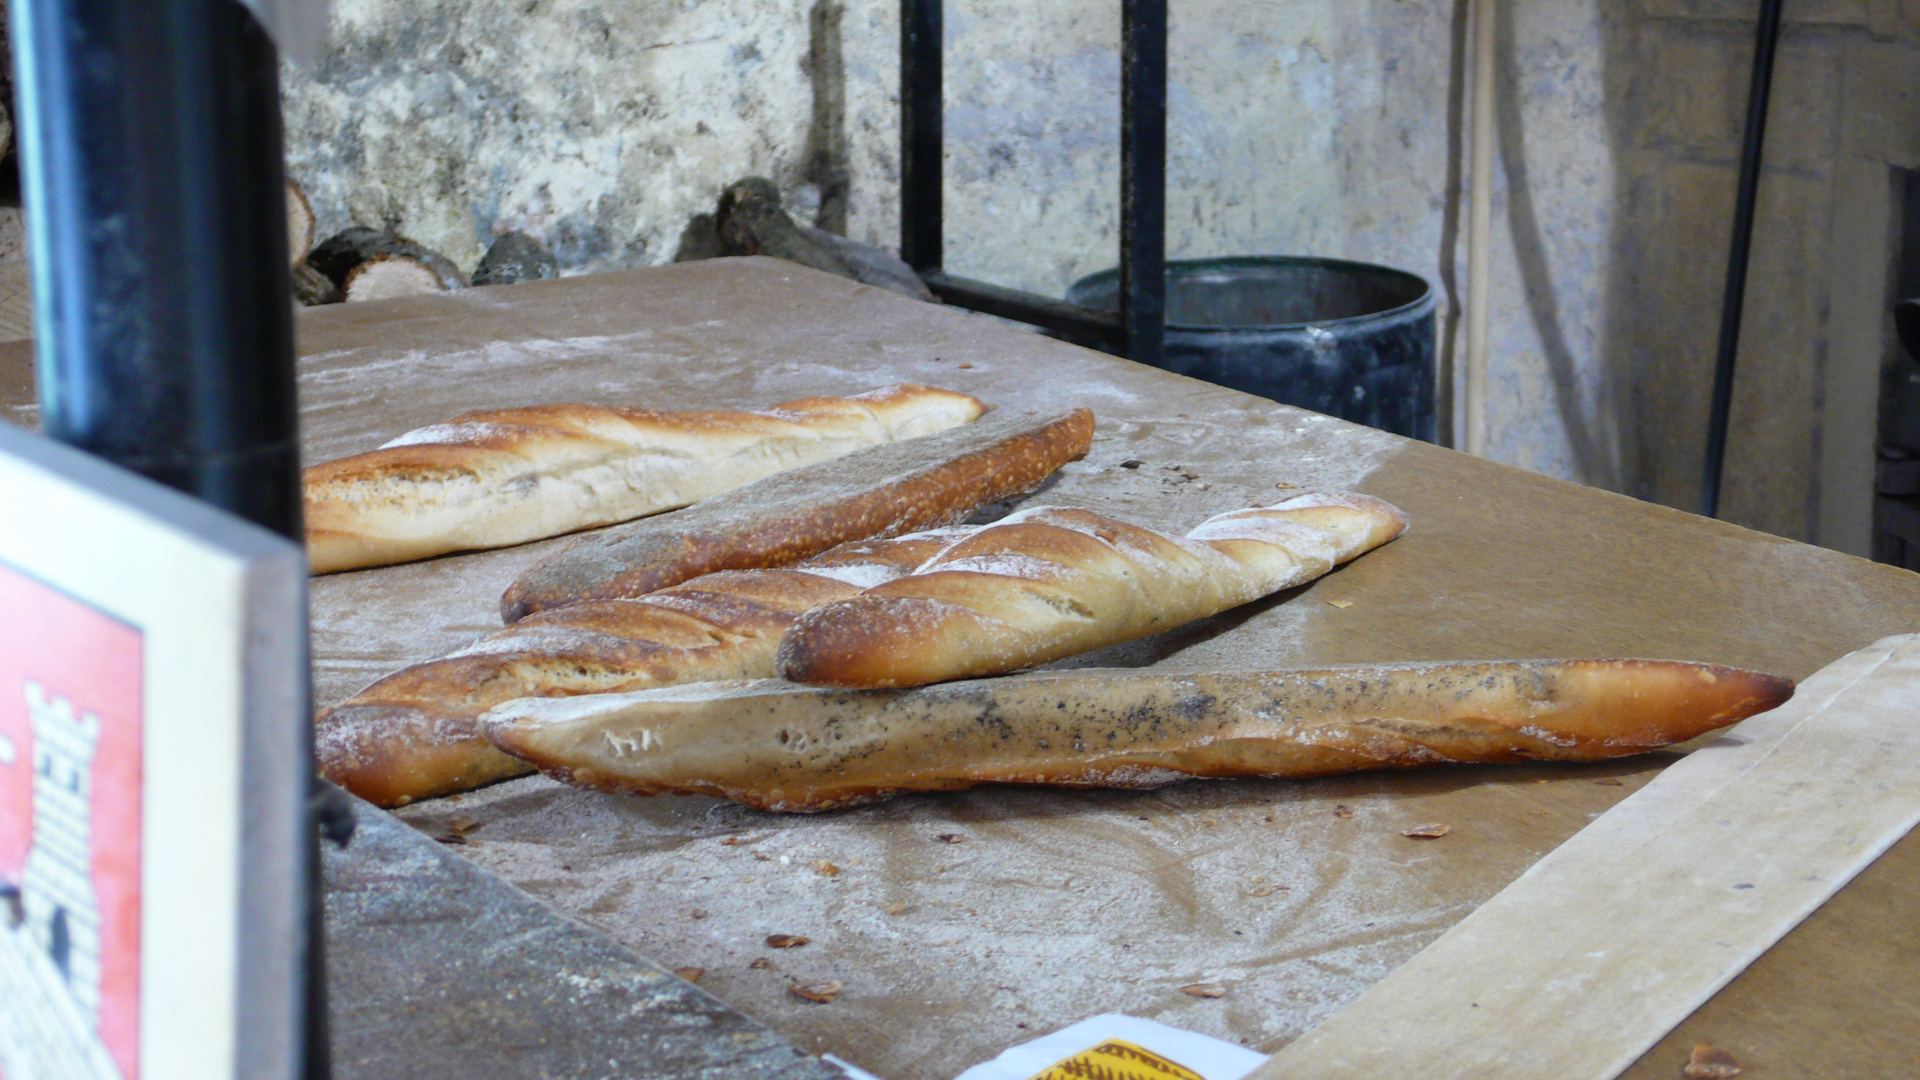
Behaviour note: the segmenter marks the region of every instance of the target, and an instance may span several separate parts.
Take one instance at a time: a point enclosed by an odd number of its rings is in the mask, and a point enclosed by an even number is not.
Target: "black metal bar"
[[[927,285],[941,300],[967,309],[1030,324],[1051,331],[1068,340],[1108,351],[1117,351],[1121,344],[1120,316],[1114,311],[1103,311],[1049,297],[957,276],[940,271],[930,271],[921,275]]]
[[[1123,0],[1122,31],[1122,92],[1120,248],[1120,313],[1126,356],[1141,363],[1158,364],[1163,352],[1166,284],[1164,237],[1165,221],[1166,115],[1168,0]]]
[[[1761,0],[1758,21],[1747,111],[1711,401],[1701,495],[1701,512],[1707,517],[1717,516],[1729,421],[1735,365],[1741,322],[1771,81],[1780,29],[1783,0]]]
[[[49,435],[193,495],[297,541],[302,539],[278,64],[273,43],[249,11],[234,0],[12,0],[13,34],[19,80],[22,177],[32,241],[38,386],[43,430]],[[309,857],[305,1065],[310,1080],[328,1075],[317,848]]]
[[[301,540],[285,223],[277,61],[272,43],[245,8],[232,0],[19,0],[24,95],[33,105],[23,117],[24,178],[33,232],[39,394],[46,433],[239,514],[284,535]]]
[[[917,272],[939,271],[943,264],[943,25],[941,0],[903,0],[901,7],[901,201],[901,258]]]

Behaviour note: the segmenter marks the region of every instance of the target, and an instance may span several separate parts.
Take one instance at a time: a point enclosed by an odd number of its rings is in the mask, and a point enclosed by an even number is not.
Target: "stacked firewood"
[[[559,276],[555,257],[545,245],[524,233],[508,232],[496,239],[470,277],[440,252],[392,231],[355,225],[315,244],[315,216],[304,192],[291,179],[287,183],[287,213],[292,289],[295,299],[308,306],[452,291],[472,286],[504,284]]]

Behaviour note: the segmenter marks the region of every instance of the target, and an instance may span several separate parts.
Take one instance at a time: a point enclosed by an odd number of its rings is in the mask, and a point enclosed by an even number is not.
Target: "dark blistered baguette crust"
[[[902,687],[1003,673],[1165,630],[1305,582],[1402,534],[1406,516],[1383,500],[1356,494],[1307,493],[1275,505],[1220,514],[1178,539],[1085,510],[1043,507],[1024,510],[958,541],[912,574],[810,612],[787,633],[780,647],[779,672],[793,682],[844,687]]]
[[[845,398],[804,398],[752,412],[664,412],[635,408],[564,404],[473,412],[404,435],[379,449],[313,466],[302,475],[310,568],[316,573],[395,563],[456,551],[506,546],[669,510],[772,474],[892,440],[908,439],[966,424],[981,415],[986,406],[967,394],[903,384]]]
[[[970,425],[911,440],[885,444],[819,464],[794,469],[715,496],[667,517],[638,521],[584,535],[529,569],[502,596],[502,616],[507,622],[576,600],[639,596],[715,570],[786,565],[850,540],[892,536],[958,522],[980,506],[1030,492],[1062,465],[1085,455],[1095,426],[1092,413],[1084,408],[1039,415],[1001,409]]]
[[[1680,662],[1637,660],[1541,660],[1382,665],[1294,671],[1179,675],[1115,670],[1047,672],[902,690],[807,688],[776,680],[688,685],[637,694],[509,702],[488,713],[480,723],[487,738],[561,780],[610,791],[714,795],[771,811],[818,811],[870,802],[906,792],[952,790],[990,782],[1145,788],[1193,777],[1304,778],[1371,768],[1424,766],[1449,762],[1588,761],[1638,753],[1690,739],[1783,703],[1792,693],[1791,681],[1749,671]]]
[[[912,537],[844,545],[794,568],[717,572],[641,598],[583,602],[529,617],[446,657],[414,665],[381,679],[316,718],[317,755],[323,776],[385,808],[463,790],[531,771],[525,764],[492,748],[476,734],[475,719],[493,704],[519,697],[607,692],[701,680],[769,676],[779,636],[802,612],[908,571],[950,542],[947,533],[934,532]]]

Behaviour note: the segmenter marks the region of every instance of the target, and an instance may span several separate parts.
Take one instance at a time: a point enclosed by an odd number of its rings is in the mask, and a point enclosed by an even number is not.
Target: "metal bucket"
[[[1312,257],[1252,256],[1168,262],[1163,369],[1414,438],[1433,441],[1435,422],[1435,296],[1427,281],[1414,274],[1378,265]],[[1117,306],[1118,270],[1106,270],[1073,283],[1067,300],[1089,307],[1111,310]]]

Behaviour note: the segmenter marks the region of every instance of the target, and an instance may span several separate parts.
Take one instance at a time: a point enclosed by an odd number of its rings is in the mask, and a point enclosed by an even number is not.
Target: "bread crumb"
[[[675,975],[689,982],[697,982],[705,975],[705,969],[698,967],[686,966],[673,969]]]
[[[818,860],[815,864],[815,871],[822,876],[831,877],[839,875],[841,871],[839,867],[829,861],[823,860]]]
[[[1401,835],[1411,838],[1422,839],[1430,839],[1437,838],[1447,835],[1450,831],[1450,826],[1439,823],[1427,823],[1403,830]]]
[[[1344,609],[1352,607],[1354,602],[1349,600],[1328,600],[1326,605],[1339,609]]]
[[[1688,1080],[1730,1080],[1741,1073],[1741,1066],[1729,1052],[1709,1044],[1701,1044],[1694,1047],[1682,1074]]]
[[[789,992],[798,997],[818,1003],[828,1003],[833,1001],[843,989],[843,985],[839,981],[829,980],[828,981],[800,984],[789,987]]]
[[[1355,812],[1349,807],[1343,804],[1337,804],[1332,811],[1333,815],[1342,819],[1350,819],[1355,817]]]
[[[1212,999],[1223,997],[1226,992],[1226,987],[1216,983],[1198,983],[1180,987],[1182,992],[1194,997]]]
[[[770,934],[765,940],[766,945],[771,948],[782,949],[804,946],[810,942],[810,938],[801,935],[779,934]]]

